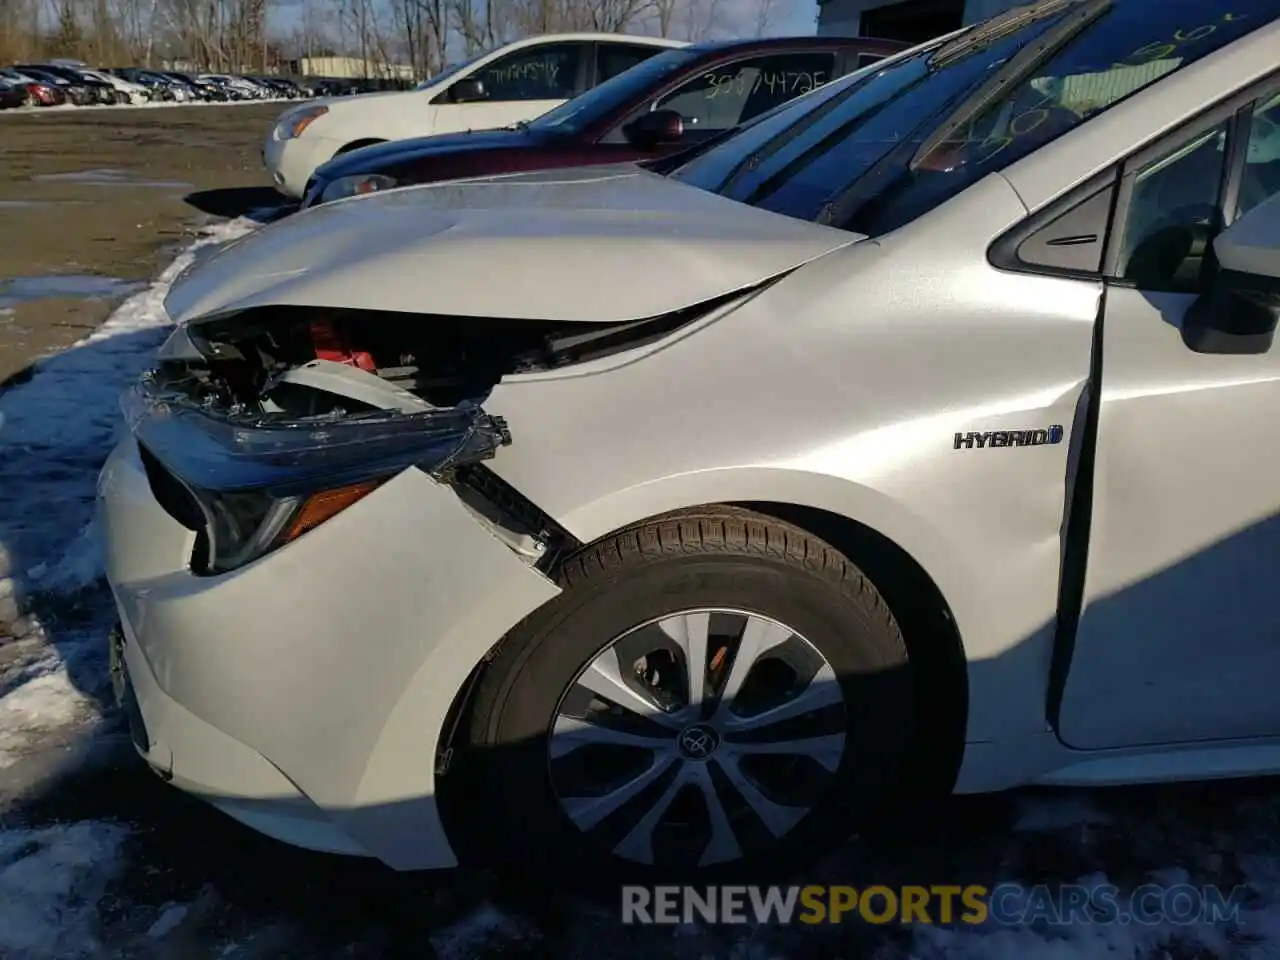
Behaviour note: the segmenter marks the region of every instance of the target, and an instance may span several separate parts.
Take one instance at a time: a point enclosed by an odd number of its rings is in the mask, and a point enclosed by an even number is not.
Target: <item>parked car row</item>
[[[47,63],[21,63],[0,69],[0,109],[28,106],[49,107],[69,104],[76,106],[109,105],[139,105],[151,102],[177,103],[296,99],[309,98],[315,94],[311,85],[284,78],[225,74],[196,74],[136,67],[96,68],[77,61],[55,61]]]
[[[734,41],[663,50],[534,119],[522,119],[502,129],[396,140],[343,153],[314,170],[301,202],[304,207],[378,190],[463,177],[547,168],[657,160],[686,151],[729,132],[834,79],[865,68],[907,45],[898,42],[865,38],[802,37]],[[480,75],[454,79],[452,90],[466,90],[480,113],[499,106],[488,99],[482,68]],[[318,105],[307,109],[314,116]]]
[[[161,776],[265,834],[311,849],[375,857],[401,871],[488,862],[600,888],[625,875],[651,882],[785,874],[924,796],[1042,784],[1085,786],[1278,773],[1275,566],[1280,547],[1280,446],[1258,429],[1280,405],[1280,0],[1038,0],[858,70],[841,42],[772,48],[787,64],[740,65],[769,47],[616,48],[627,40],[557,40],[555,51],[496,51],[412,93],[358,104],[321,103],[283,118],[268,143],[267,160],[291,190],[351,139],[440,124],[509,124],[520,142],[581,128],[538,169],[472,177],[450,142],[422,187],[367,183],[259,229],[179,277],[164,304],[176,328],[126,402],[130,428],[98,482],[106,566],[122,624],[110,641],[113,682],[138,750]],[[702,127],[711,135],[663,160],[563,169],[615,146],[618,160]],[[641,62],[606,79],[614,53]],[[540,126],[545,103],[570,99]]]
[[[773,107],[904,47],[902,43],[864,38],[790,38],[705,44],[693,47],[677,41],[624,35],[583,33],[540,36],[514,42],[443,71],[409,91],[358,99],[323,98],[285,113],[266,138],[263,160],[279,190],[310,205],[324,199],[467,174],[528,169],[538,166],[652,158],[683,149],[743,123]],[[445,141],[437,135],[494,130]],[[365,149],[382,145],[377,155]],[[341,162],[321,168],[335,157]]]
[[[398,78],[317,78],[313,84],[315,95],[326,97],[352,96],[370,93],[395,92],[412,89],[415,85],[412,81]]]

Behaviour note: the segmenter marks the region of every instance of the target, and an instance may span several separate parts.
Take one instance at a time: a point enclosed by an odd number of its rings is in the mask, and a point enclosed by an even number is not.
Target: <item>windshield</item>
[[[414,89],[421,90],[431,87],[451,77],[460,71],[470,66],[487,54],[480,54],[445,68],[438,73],[417,84]]]
[[[1149,85],[1280,16],[1280,0],[1084,0],[1053,0],[1009,11],[947,42],[924,47],[904,58],[836,82],[694,158],[671,174],[680,181],[765,209],[874,236],[890,231],[935,207],[985,175],[1001,169]]]
[[[700,54],[686,50],[672,50],[651,57],[615,76],[580,96],[553,109],[530,123],[530,128],[534,130],[570,134],[577,134],[616,108],[660,84],[662,79],[699,58]]]

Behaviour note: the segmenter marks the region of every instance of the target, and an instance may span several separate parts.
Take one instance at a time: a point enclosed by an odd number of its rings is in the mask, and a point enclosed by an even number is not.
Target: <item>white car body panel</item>
[[[238,818],[289,842],[315,849],[371,855],[401,869],[449,865],[452,857],[435,809],[434,747],[456,689],[473,668],[474,638],[499,635],[559,591],[476,521],[448,489],[411,470],[285,551],[263,558],[277,587],[268,597],[257,592],[258,563],[212,580],[192,576],[186,563],[193,535],[158,507],[133,444],[128,442],[105,465],[98,487],[111,542],[105,561],[129,639],[130,670],[152,742],[148,760],[186,787]],[[296,630],[326,632],[336,627],[354,636],[378,637],[377,657],[354,645],[297,659],[286,651]],[[352,562],[385,573],[366,585],[315,594],[313,577],[344,585]],[[447,542],[451,550],[404,554],[395,542],[414,529],[419,537]],[[313,711],[344,703],[350,712],[335,724],[316,725]],[[206,623],[209,632],[171,643],[177,621]],[[371,552],[361,556],[339,545],[360,530]],[[402,597],[401,614],[388,616],[390,596]],[[405,749],[419,756],[421,763],[406,764]]]
[[[323,205],[276,222],[223,249],[174,285],[165,304],[177,323],[268,304],[312,305],[444,315],[603,323],[653,317],[750,286],[859,239],[855,234],[809,224],[746,206],[629,166],[582,168],[425,185]],[[538,277],[538,283],[495,283],[495,263],[505,275]],[[594,260],[590,276],[582,276],[579,266],[586,255]]]
[[[278,188],[291,197],[302,198],[309,177],[315,169],[351,143],[394,140],[508,126],[522,120],[531,120],[565,102],[561,99],[506,101],[495,100],[453,104],[432,102],[457,81],[482,72],[495,60],[520,50],[569,42],[653,46],[655,51],[686,46],[683,42],[659,38],[618,34],[570,33],[535,36],[501,46],[440,81],[416,90],[319,99],[286,111],[279,120],[315,104],[323,104],[329,111],[311,123],[299,138],[280,140],[278,122],[269,133],[263,151],[264,163]]]
[[[930,241],[930,221],[934,215],[987,237],[1025,217],[1025,209],[1006,182],[996,176],[973,187],[946,207],[887,238],[839,249],[775,284],[724,317],[627,363],[620,357],[551,374],[506,378],[485,404],[523,440],[496,458],[491,468],[586,542],[646,516],[704,503],[780,500],[855,518],[892,539],[923,566],[948,600],[969,654],[1003,691],[998,700],[975,698],[971,704],[970,740],[1007,734],[1010,715],[1021,715],[1034,732],[1043,693],[995,674],[1024,669],[1028,646],[1046,658],[1056,600],[1067,443],[1040,448],[1013,459],[955,456],[950,439],[957,430],[1027,429],[1056,423],[1070,426],[1085,378],[1100,289],[1096,284],[1003,275],[981,259],[958,261]],[[981,309],[993,284],[1014,308],[981,321],[1006,344],[997,355],[973,340],[968,323],[935,325],[926,306],[944,298],[954,310]],[[697,412],[698,430],[676,431],[674,422],[656,415],[631,420],[622,411],[647,408],[648,396],[663,396],[663,409]],[[789,390],[797,341],[806,342],[805,390]],[[953,492],[973,486],[992,491],[984,503],[960,511]],[[966,409],[966,400],[999,376],[1001,387],[982,407]],[[602,446],[625,423],[626,447]],[[887,276],[910,277],[885,295]],[[1007,363],[1013,355],[1025,358],[1025,376]],[[567,461],[583,464],[569,475],[554,467]],[[977,577],[977,570],[1002,570],[999,579]],[[741,424],[751,424],[752,443],[744,444]],[[814,288],[832,291],[830,297],[813,298]],[[794,438],[797,423],[804,423],[804,440]],[[768,460],[751,453],[760,449],[774,451]],[[829,399],[815,405],[814,389]]]

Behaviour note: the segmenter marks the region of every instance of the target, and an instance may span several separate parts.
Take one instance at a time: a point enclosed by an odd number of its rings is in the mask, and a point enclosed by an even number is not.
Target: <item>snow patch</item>
[[[1049,833],[1085,825],[1099,825],[1111,822],[1110,816],[1100,809],[1082,792],[1072,792],[1067,794],[1033,795],[1022,798],[1021,809],[1012,829],[1018,833]]]
[[[124,301],[98,330],[65,351],[39,361],[30,379],[0,393],[0,512],[0,770],[39,750],[53,735],[73,732],[98,717],[94,696],[105,686],[105,635],[109,627],[110,601],[103,591],[85,624],[42,623],[30,614],[43,596],[72,594],[100,584],[102,569],[100,539],[95,516],[96,477],[122,426],[118,398],[127,385],[147,368],[170,323],[162,305],[170,286],[203,248],[242,236],[258,226],[253,221],[239,220],[206,229],[149,287]]]
[[[32,752],[32,744],[44,742],[50,734],[67,729],[92,715],[92,701],[73,686],[64,665],[53,666],[51,657],[44,660],[45,672],[34,671],[31,677],[0,698],[0,769],[8,768]]]
[[[502,944],[539,938],[540,932],[520,920],[501,911],[489,903],[484,903],[454,925],[429,938],[439,960],[469,960],[474,957],[485,956],[497,952]]]
[[[95,925],[97,902],[121,865],[121,847],[128,831],[120,825],[91,821],[32,829],[12,829],[0,832],[0,955],[9,960],[85,956],[98,952]]]
[[[163,939],[181,924],[189,912],[189,905],[183,904],[169,903],[164,906],[159,917],[146,933],[147,939],[158,940]]]
[[[1280,858],[1273,854],[1242,854],[1237,860],[1247,887],[1253,895],[1253,901],[1242,910],[1238,926],[1239,938],[1242,942],[1234,953],[1241,960],[1278,960],[1280,956]]]

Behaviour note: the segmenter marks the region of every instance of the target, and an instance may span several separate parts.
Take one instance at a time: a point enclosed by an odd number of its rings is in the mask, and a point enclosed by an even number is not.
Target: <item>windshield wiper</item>
[[[1048,29],[1007,61],[946,115],[942,123],[916,148],[910,135],[851,184],[825,202],[816,222],[828,225],[846,223],[869,201],[879,194],[881,181],[888,175],[902,176],[917,169],[922,161],[960,127],[1030,74],[1112,6],[1112,0],[1052,0],[1022,13],[1021,26],[1042,18],[1044,9],[1059,13],[1073,6],[1080,6],[1079,10]]]
[[[917,149],[908,164],[908,169],[915,171],[922,161],[958,129],[966,125],[1009,89],[1092,23],[1111,7],[1113,0],[1052,0],[1056,10],[1079,3],[1079,9],[1039,38],[1022,49],[953,111],[951,115]]]
[[[930,66],[940,68],[962,59],[1019,29],[1036,21],[1056,14],[1078,0],[1043,0],[1014,8],[983,23],[977,25],[967,32],[942,45],[930,58]]]

